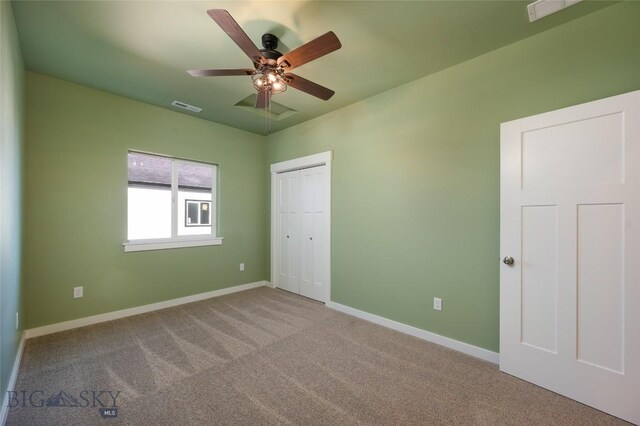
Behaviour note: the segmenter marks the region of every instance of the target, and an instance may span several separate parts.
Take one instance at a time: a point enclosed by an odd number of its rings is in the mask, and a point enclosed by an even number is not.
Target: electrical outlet
[[[433,302],[433,309],[440,311],[442,310],[442,300],[443,299],[434,297]]]
[[[82,298],[83,296],[83,287],[81,286],[79,287],[74,287],[73,292],[73,298]]]
[[[239,271],[240,269],[240,271],[244,271],[245,269],[245,265],[244,263],[240,263]]]
[[[15,329],[18,330],[19,326],[19,312],[16,312],[15,325]]]

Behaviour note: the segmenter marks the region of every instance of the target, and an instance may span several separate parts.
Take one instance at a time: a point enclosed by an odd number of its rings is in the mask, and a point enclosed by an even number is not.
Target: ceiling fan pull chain
[[[269,134],[270,132],[270,122],[269,118],[271,106],[271,104],[270,100],[271,94],[268,88],[265,91],[266,97],[268,100],[264,109],[265,115],[265,133]]]

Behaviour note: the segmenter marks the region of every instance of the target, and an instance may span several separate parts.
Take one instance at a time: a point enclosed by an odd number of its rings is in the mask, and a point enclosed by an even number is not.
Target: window
[[[128,173],[127,240],[124,251],[133,251],[220,244],[222,239],[217,237],[216,226],[216,187],[217,169],[216,165],[150,154],[128,151]]]
[[[186,227],[199,226],[205,226],[210,225],[210,215],[211,201],[185,200],[186,204],[185,208],[186,214],[186,220],[185,225]]]

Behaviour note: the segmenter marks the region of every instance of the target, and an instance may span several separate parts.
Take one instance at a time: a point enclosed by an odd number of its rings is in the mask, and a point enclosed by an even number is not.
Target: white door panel
[[[624,147],[623,113],[618,113],[582,119],[578,121],[564,124],[558,124],[545,128],[528,130],[522,133],[522,188],[549,188],[572,185],[587,185],[613,183],[622,183],[624,179],[623,155]]]
[[[277,279],[276,286],[292,292],[299,293],[299,280],[298,273],[299,267],[297,259],[299,254],[299,250],[297,246],[298,227],[297,222],[299,218],[298,208],[299,200],[299,193],[298,176],[297,172],[290,172],[277,175],[277,194],[278,218],[276,234],[278,239],[277,250],[277,260],[278,270],[276,274]]]
[[[279,215],[276,225],[277,244],[275,264],[278,269],[274,275],[278,280],[274,283],[277,287],[321,301],[329,300],[328,289],[329,265],[329,204],[329,175],[327,171],[329,166],[325,165],[304,169],[276,174],[276,205]]]
[[[278,176],[276,189],[277,193],[276,197],[277,201],[277,214],[276,235],[273,237],[278,239],[277,249],[277,261],[278,269],[275,275],[277,280],[274,284],[282,288],[287,285],[287,277],[286,273],[288,268],[288,241],[286,237],[287,233],[288,215],[287,209],[284,207],[288,205],[288,188],[287,190],[288,180],[283,176]]]
[[[522,274],[521,294],[521,311],[522,342],[529,345],[555,353],[557,349],[557,214],[557,206],[523,206],[522,211],[522,249],[521,262],[525,267]]]
[[[310,298],[322,301],[326,300],[326,291],[324,277],[328,268],[325,252],[329,248],[324,246],[326,239],[325,234],[329,232],[326,219],[328,215],[323,206],[327,205],[324,199],[327,193],[326,169],[327,165],[305,169],[300,171],[303,184],[301,191],[303,198],[302,210],[304,231],[303,236],[303,267],[305,271],[304,277],[301,283],[300,294]]]
[[[624,287],[624,205],[620,204],[578,205],[578,224],[577,319],[577,360],[596,366],[623,373]]]
[[[632,422],[640,423],[640,273],[640,108],[640,92],[631,93],[506,123],[501,126],[501,255],[514,257],[513,266],[502,264],[500,304],[501,353],[500,366],[502,370]]]
[[[286,237],[288,241],[288,255],[287,290],[299,293],[300,285],[300,249],[301,241],[300,222],[301,218],[300,209],[300,185],[298,172],[289,172],[287,177],[289,182],[288,187],[289,194],[288,197],[288,216],[287,233]]]
[[[302,189],[301,187],[302,197],[303,232],[302,253],[302,266],[304,271],[300,291],[301,294],[307,297],[311,297],[314,273],[313,262],[314,257],[313,226],[314,221],[313,210],[313,203],[314,193],[316,189],[315,176],[309,169],[301,170]]]
[[[325,300],[329,300],[330,262],[330,180],[330,176],[327,170],[328,166],[324,166],[322,172],[317,174],[318,184],[318,189],[316,193],[315,202],[314,239],[315,254],[314,259],[314,271],[318,271],[314,276],[314,286],[317,298],[321,297]]]
[[[302,234],[300,231],[300,222],[301,218],[300,209],[300,175],[296,172],[289,172],[289,221],[287,235],[289,242],[289,266],[287,279],[289,282],[289,290],[298,293],[300,293],[300,247]]]

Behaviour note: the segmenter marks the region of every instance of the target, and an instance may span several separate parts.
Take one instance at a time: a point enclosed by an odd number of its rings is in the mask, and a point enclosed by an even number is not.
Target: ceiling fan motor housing
[[[262,44],[264,48],[260,50],[260,51],[266,59],[276,60],[283,55],[276,50],[278,46],[279,39],[275,35],[267,33],[262,36]]]

